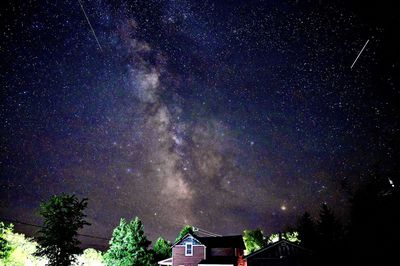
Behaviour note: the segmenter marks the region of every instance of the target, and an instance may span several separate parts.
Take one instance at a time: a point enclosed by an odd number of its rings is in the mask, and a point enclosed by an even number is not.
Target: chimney
[[[279,232],[279,241],[283,240],[282,239],[282,232]]]

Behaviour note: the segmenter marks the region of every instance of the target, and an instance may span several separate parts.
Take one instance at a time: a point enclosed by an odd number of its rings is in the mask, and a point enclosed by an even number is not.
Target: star
[[[271,5],[256,1],[230,1],[216,5],[210,1],[129,1],[130,5],[108,4],[109,0],[83,2],[88,21],[77,1],[57,1],[57,5],[38,0],[34,8],[28,1],[10,1],[0,12],[5,24],[0,45],[4,53],[1,71],[3,97],[0,106],[2,125],[0,187],[7,188],[0,194],[1,212],[12,218],[24,218],[28,224],[37,220],[35,213],[41,201],[52,194],[71,191],[89,199],[88,216],[94,223],[87,229],[107,237],[121,217],[139,216],[145,225],[146,233],[152,240],[160,236],[173,240],[182,223],[192,222],[220,233],[242,233],[244,229],[259,228],[272,233],[283,230],[283,224],[294,223],[303,210],[317,214],[321,202],[326,202],[340,213],[348,213],[348,194],[339,188],[344,176],[356,187],[363,182],[358,176],[372,171],[374,164],[384,158],[382,173],[393,173],[398,161],[395,143],[400,131],[398,105],[398,61],[394,28],[385,26],[393,18],[385,15],[384,23],[378,27],[348,4],[330,3],[329,8],[317,8],[313,4],[297,5],[288,1],[270,1]],[[350,66],[367,40],[371,39],[351,71]],[[395,189],[396,181],[392,176],[386,183],[389,189]]]

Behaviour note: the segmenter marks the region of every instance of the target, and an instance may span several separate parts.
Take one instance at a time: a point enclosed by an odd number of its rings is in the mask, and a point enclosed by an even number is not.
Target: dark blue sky
[[[390,171],[395,161],[395,144],[398,139],[398,79],[399,55],[395,38],[397,19],[389,0],[378,7],[359,1],[169,1],[82,1],[100,44],[100,49],[77,1],[11,1],[1,13],[1,66],[2,96],[0,113],[2,122],[1,135],[0,217],[40,223],[35,211],[40,201],[55,193],[66,192],[89,198],[88,219],[92,224],[85,233],[108,237],[120,218],[140,216],[151,239],[161,235],[172,240],[182,225],[188,223],[222,234],[240,233],[245,228],[261,227],[268,233],[281,230],[306,209],[314,213],[322,202],[329,202],[338,214],[346,214],[347,196],[342,187],[343,179],[357,187],[361,176],[379,162],[383,171]],[[368,45],[352,69],[351,65],[367,39]],[[32,228],[20,227],[22,231],[32,233]]]

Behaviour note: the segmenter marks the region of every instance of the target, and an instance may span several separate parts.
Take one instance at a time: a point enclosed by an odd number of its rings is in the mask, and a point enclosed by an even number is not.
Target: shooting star
[[[367,45],[369,41],[369,39],[368,39],[363,47],[354,61],[350,68],[352,69],[352,68],[357,61],[363,51]]]
[[[94,36],[99,47],[101,52],[103,51],[99,41],[93,28],[88,17],[82,4],[81,0],[78,0],[79,3],[85,17]]]

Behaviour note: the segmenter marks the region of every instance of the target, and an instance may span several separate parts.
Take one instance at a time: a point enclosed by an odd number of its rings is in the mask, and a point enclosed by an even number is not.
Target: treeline
[[[288,231],[281,234],[281,236],[311,251],[312,256],[309,257],[308,265],[398,265],[397,259],[398,239],[400,239],[400,213],[399,209],[400,193],[395,181],[397,176],[383,176],[376,171],[372,171],[362,178],[363,182],[356,189],[350,189],[348,185],[343,185],[349,195],[350,212],[347,219],[339,219],[327,204],[322,204],[318,214],[314,218],[310,213],[306,212],[298,219],[297,223],[289,227]],[[260,228],[255,230],[245,230],[243,235],[246,246],[247,252],[251,253],[277,240],[276,234],[266,238]]]
[[[141,220],[137,217],[128,222],[121,218],[119,225],[114,229],[108,250],[104,254],[93,249],[81,250],[78,231],[89,224],[84,213],[88,203],[88,199],[79,199],[74,195],[63,194],[53,196],[47,201],[41,203],[38,212],[44,221],[36,239],[30,238],[13,232],[13,225],[0,222],[0,266],[5,265],[48,265],[61,266],[78,265],[99,266],[103,265],[128,266],[143,266],[157,265],[157,261],[167,258],[171,256],[171,243],[161,237],[157,239],[152,249],[148,248],[151,242],[146,238]]]
[[[103,265],[112,266],[156,266],[158,261],[171,257],[171,242],[159,236],[151,249],[150,246],[151,242],[146,237],[142,221],[137,217],[129,221],[122,218],[119,224],[113,231],[108,250],[103,253],[93,249],[81,250],[78,231],[89,224],[86,220],[85,210],[88,203],[88,198],[79,199],[74,195],[64,194],[52,196],[49,200],[41,203],[38,212],[44,221],[37,238],[27,238],[22,234],[14,233],[12,224],[6,224],[0,221],[0,266],[7,265],[19,266],[28,265],[44,265],[65,266],[74,265],[99,266]],[[175,241],[179,240],[188,233],[193,233],[192,227],[188,225],[182,228]]]
[[[336,217],[333,211],[325,204],[322,205],[318,216],[315,220],[307,211],[299,220],[295,227],[299,235],[300,244],[307,248],[314,251],[314,255],[313,259],[314,265],[397,265],[396,258],[397,243],[400,236],[399,228],[400,224],[399,206],[400,198],[399,190],[391,178],[387,176],[383,176],[376,172],[370,172],[368,176],[363,177],[363,183],[353,192],[349,190],[350,208],[350,213],[348,219],[342,221]]]
[[[333,210],[326,204],[322,204],[318,214],[315,218],[307,212],[303,214],[289,232],[284,233],[280,236],[296,243],[313,252],[307,265],[396,265],[397,240],[400,236],[400,216],[398,204],[400,197],[399,189],[395,186],[394,177],[383,177],[373,172],[363,178],[364,182],[355,190],[348,189],[351,208],[349,218],[345,220],[337,218]],[[89,224],[84,213],[88,200],[84,199],[80,200],[74,195],[62,194],[53,197],[40,205],[39,213],[44,220],[43,227],[38,231],[39,236],[35,239],[26,238],[22,235],[14,233],[12,226],[0,222],[0,265],[24,265],[24,263],[9,262],[22,257],[32,265],[91,265],[144,266],[157,265],[157,261],[171,257],[171,243],[160,237],[150,249],[150,243],[145,234],[141,220],[137,217],[129,221],[121,219],[119,225],[114,229],[108,250],[103,254],[92,249],[87,250],[82,254],[78,237],[78,231]],[[255,230],[244,230],[243,237],[248,254],[253,252],[279,239],[276,233],[266,238],[260,228]],[[175,242],[179,240],[189,232],[193,232],[191,226],[185,226],[178,235]]]

